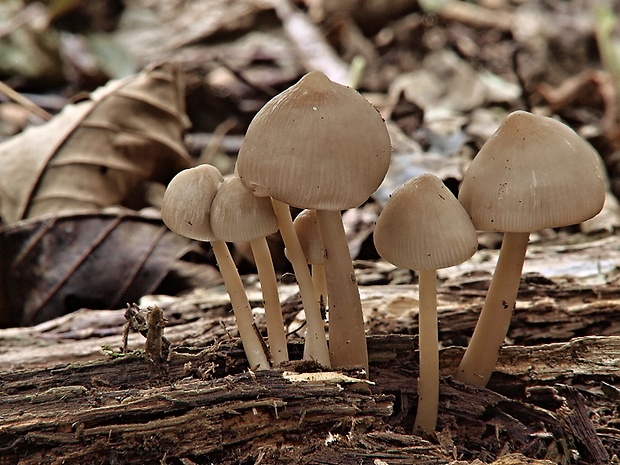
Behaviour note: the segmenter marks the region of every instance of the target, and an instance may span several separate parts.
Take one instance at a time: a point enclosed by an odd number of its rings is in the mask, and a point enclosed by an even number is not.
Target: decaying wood
[[[280,442],[283,435],[298,435],[332,427],[339,422],[361,421],[369,427],[374,421],[389,414],[392,406],[388,399],[374,399],[352,393],[343,393],[337,384],[303,385],[295,389],[281,376],[263,373],[255,375],[240,375],[209,383],[188,379],[163,387],[153,387],[148,390],[106,391],[92,387],[72,386],[50,390],[33,397],[9,396],[8,401],[28,403],[36,409],[38,427],[34,431],[23,419],[14,429],[17,440],[8,445],[12,451],[28,451],[23,463],[43,463],[49,455],[67,463],[87,463],[96,458],[127,463],[145,463],[154,462],[168,456],[204,458],[218,463],[228,455],[252,454],[252,444],[258,451],[271,441]],[[85,401],[91,403],[92,408],[85,410],[82,406]],[[20,417],[24,419],[29,416],[27,407]],[[48,401],[48,412],[40,403]],[[88,391],[100,391],[94,395],[88,395]]]
[[[620,321],[617,317],[620,306],[620,290],[616,286],[604,285],[585,287],[563,280],[550,280],[539,275],[530,275],[525,277],[509,333],[509,340],[520,345],[526,345],[542,342],[565,342],[573,338],[591,335],[609,335],[620,334]],[[119,337],[125,322],[122,310],[88,310],[84,309],[31,328],[13,328],[0,330],[0,370],[49,365],[65,362],[98,358],[102,346],[118,347],[121,343]],[[224,328],[234,332],[234,320],[228,309],[229,301],[223,289],[215,288],[206,293],[198,291],[187,296],[179,304],[169,305],[165,300],[153,301],[168,307],[164,314],[170,321],[165,335],[174,344],[206,346],[228,336]],[[440,341],[443,346],[466,345],[465,335],[471,334],[491,275],[484,274],[452,279],[443,283],[439,289],[439,320]],[[365,310],[369,316],[370,333],[375,334],[417,334],[417,285],[360,286]],[[282,298],[290,299],[296,312],[300,310],[295,299],[295,285],[279,286]],[[261,295],[255,288],[249,287],[249,296],[253,305],[260,305]],[[130,347],[142,347],[143,338],[134,334],[130,336]],[[295,329],[300,324],[294,321],[288,328]]]
[[[466,335],[471,333],[487,289],[494,258],[492,251],[483,259],[442,275],[439,290],[441,392],[437,436],[425,438],[412,431],[417,402],[417,288],[410,274],[397,275],[397,271],[380,263],[358,267],[360,281],[382,284],[360,286],[364,308],[369,325],[370,385],[354,383],[342,374],[311,375],[317,368],[294,362],[278,371],[250,373],[237,340],[228,300],[222,289],[198,290],[180,299],[152,298],[141,303],[143,307],[159,305],[165,313],[151,313],[129,334],[126,353],[122,352],[125,312],[83,310],[31,328],[0,329],[0,463],[150,463],[210,463],[373,464],[440,463],[459,465],[486,463],[556,463],[569,464],[616,463],[620,450],[620,413],[619,409],[620,341],[617,313],[620,295],[613,269],[588,268],[593,256],[615,261],[620,249],[617,238],[612,236],[587,244],[551,247],[529,250],[529,269],[522,282],[508,344],[504,348],[487,390],[455,383],[451,377],[463,354]],[[297,328],[300,306],[295,285],[280,285],[288,329]],[[568,278],[548,272],[559,264],[576,267],[580,256],[584,274]],[[261,295],[253,277],[247,276],[246,285],[253,306],[260,306]],[[293,361],[301,359],[302,345],[293,335],[288,348]],[[161,338],[162,317],[169,321],[164,334],[173,349],[169,356],[159,353],[168,346]],[[401,279],[407,284],[386,284]],[[257,320],[264,329],[260,311]]]
[[[288,455],[286,443],[299,444],[298,452],[290,445],[292,454],[301,457],[312,444],[303,439],[312,436],[328,441],[330,432],[341,436],[370,429],[380,434],[382,421],[392,413],[392,396],[344,389],[346,384],[356,380],[331,374],[321,382],[305,382],[288,377],[286,372],[245,372],[210,381],[188,377],[193,365],[209,364],[218,357],[225,360],[228,354],[221,352],[201,360],[201,355],[176,354],[172,360],[167,381],[149,375],[149,361],[139,355],[51,369],[9,374],[1,381],[5,395],[0,403],[3,421],[0,431],[2,455],[12,463],[46,463],[48,456],[68,464],[119,460],[125,463],[146,463],[167,457],[186,457],[198,462],[235,463],[244,456],[256,457],[272,448]],[[442,453],[436,445],[420,440],[412,443],[431,458],[441,458]],[[392,439],[385,437],[384,442],[399,442],[396,434]],[[234,357],[243,357],[238,350]]]
[[[590,338],[535,348],[515,346],[505,348],[492,390],[469,387],[442,377],[439,434],[450,441],[457,455],[444,443],[409,434],[415,410],[416,338],[409,336],[380,336],[369,338],[372,384],[352,383],[356,379],[329,372],[317,380],[308,375],[291,373],[296,368],[302,372],[308,367],[292,365],[283,370],[251,373],[245,370],[241,347],[225,345],[173,354],[164,375],[153,372],[151,358],[138,354],[41,369],[20,370],[0,373],[3,396],[0,402],[0,450],[6,463],[75,463],[98,462],[147,463],[159,460],[186,459],[194,463],[239,463],[263,458],[268,463],[372,463],[376,459],[390,463],[449,463],[459,457],[471,458],[482,441],[491,460],[505,449],[526,451],[528,455],[569,464],[575,451],[600,463],[603,457],[610,457],[586,413],[591,406],[571,387],[562,383],[570,369],[580,371],[580,383],[615,382],[620,356],[620,337]],[[546,379],[555,399],[551,407],[525,403],[525,397],[511,398],[503,394],[531,387],[533,379]],[[449,372],[457,366],[459,350],[451,348],[442,352],[442,368]],[[535,375],[523,368],[523,360],[528,357],[531,367],[554,367],[548,373]],[[550,393],[540,389],[529,396],[544,400]],[[291,346],[292,355],[300,355],[301,347],[297,344]],[[620,448],[620,433],[611,445]],[[480,436],[461,435],[465,429]]]

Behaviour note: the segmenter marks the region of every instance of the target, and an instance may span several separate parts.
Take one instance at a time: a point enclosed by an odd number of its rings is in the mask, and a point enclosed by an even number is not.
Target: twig
[[[512,13],[504,11],[493,10],[471,3],[459,0],[454,0],[448,2],[435,13],[443,19],[454,21],[472,26],[472,27],[497,29],[503,31],[511,31],[515,20]]]
[[[1,81],[0,82],[0,92],[4,93],[7,97],[20,105],[32,113],[38,116],[44,120],[48,121],[54,116],[38,106],[33,102]]]
[[[146,346],[145,351],[152,363],[152,373],[155,377],[161,375],[164,368],[164,362],[167,358],[168,353],[169,343],[162,334],[167,321],[164,317],[162,309],[156,306],[149,307],[146,319],[147,325]]]
[[[285,31],[294,44],[298,52],[300,59],[307,71],[317,70],[321,71],[333,81],[345,85],[349,85],[349,67],[340,58],[326,41],[316,26],[309,20],[305,14],[298,10],[287,0],[272,0],[275,10],[283,25]]]
[[[127,354],[128,340],[128,335],[131,330],[138,332],[147,339],[146,344],[146,350],[147,354],[151,355],[155,352],[160,354],[160,359],[166,359],[171,345],[169,340],[163,336],[163,328],[167,322],[163,317],[163,311],[156,306],[149,308],[149,313],[145,316],[140,308],[137,304],[127,305],[125,313],[125,318],[127,322],[123,330],[122,343],[123,353]],[[156,342],[153,338],[158,338],[161,342]],[[155,318],[151,322],[149,318]],[[159,345],[159,350],[156,345]],[[158,312],[160,316],[157,316]]]

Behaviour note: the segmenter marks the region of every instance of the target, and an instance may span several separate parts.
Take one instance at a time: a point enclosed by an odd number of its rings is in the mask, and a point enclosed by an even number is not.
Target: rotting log
[[[443,371],[438,436],[429,440],[411,433],[416,399],[416,338],[408,336],[379,336],[368,338],[371,360],[371,383],[367,387],[339,374],[325,374],[324,380],[299,380],[310,367],[294,363],[282,370],[252,373],[245,370],[241,347],[225,345],[173,354],[162,373],[154,376],[149,358],[139,354],[57,366],[0,373],[2,396],[0,403],[0,463],[182,463],[266,463],[316,464],[347,463],[450,463],[457,458],[474,459],[484,450],[486,462],[497,458],[503,450],[519,450],[534,458],[571,463],[601,463],[620,451],[620,435],[593,423],[588,415],[599,401],[602,408],[613,408],[614,399],[596,399],[590,394],[576,395],[571,383],[587,386],[598,383],[617,383],[617,368],[620,364],[620,337],[588,337],[561,344],[532,347],[512,346],[504,349],[490,389],[473,388],[453,381],[446,375],[457,365],[462,349],[449,348],[442,351],[441,362]],[[300,356],[300,344],[291,344],[291,356]],[[296,377],[290,374],[295,370],[303,372]],[[576,453],[583,461],[571,460]]]
[[[149,360],[137,355],[41,370],[27,370],[0,376],[4,394],[0,403],[0,451],[3,463],[157,463],[172,458],[189,460],[194,463],[238,463],[267,454],[274,459],[280,457],[284,463],[308,463],[310,452],[329,457],[335,450],[342,448],[341,456],[355,464],[360,457],[374,455],[366,449],[373,442],[379,452],[399,445],[402,451],[389,453],[402,458],[414,453],[429,463],[445,463],[443,451],[436,445],[412,436],[400,436],[385,430],[385,419],[392,414],[393,400],[392,396],[345,388],[355,379],[328,372],[320,381],[301,380],[282,371],[246,372],[207,381],[185,376],[184,369],[192,370],[191,364],[211,363],[212,357],[177,355],[164,379],[149,378]],[[359,436],[368,431],[374,432],[365,445],[356,446]],[[330,435],[335,443],[335,449],[329,447]]]
[[[616,285],[585,286],[558,280],[552,281],[539,275],[525,275],[508,337],[517,345],[537,345],[542,343],[565,342],[580,336],[620,334],[620,288]],[[120,347],[124,319],[122,310],[92,310],[84,309],[34,327],[0,329],[0,370],[54,365],[59,363],[95,359],[100,356],[102,346]],[[189,303],[180,309],[169,309],[164,313],[169,322],[165,330],[166,337],[175,345],[204,346],[229,338],[224,328],[234,329],[234,319],[226,309],[227,298],[224,290],[212,289],[187,299]],[[474,327],[491,274],[455,277],[441,284],[438,290],[440,303],[438,311],[441,345],[466,345],[467,339]],[[383,285],[359,287],[367,310],[371,334],[417,334],[417,286]],[[142,347],[145,339],[138,334],[130,334],[129,348]],[[249,291],[255,305],[259,304],[262,295]],[[288,286],[280,286],[283,296],[294,296]]]
[[[340,378],[311,382],[294,381],[285,371],[304,373],[317,368],[296,362],[278,371],[249,374],[240,344],[234,343],[234,324],[224,292],[198,290],[165,308],[165,335],[174,347],[171,358],[156,366],[141,351],[118,357],[124,320],[122,311],[82,310],[32,328],[0,329],[0,465],[18,463],[190,463],[348,464],[477,463],[556,463],[575,464],[620,463],[615,456],[620,455],[620,320],[616,317],[620,302],[620,287],[612,269],[599,276],[594,261],[597,256],[617,264],[619,238],[614,236],[589,244],[549,251],[549,247],[532,248],[532,270],[542,270],[541,265],[568,264],[571,270],[590,264],[589,278],[525,273],[508,339],[512,344],[503,348],[497,368],[486,390],[465,386],[450,379],[463,354],[463,347],[445,347],[440,354],[441,378],[440,407],[437,436],[425,437],[411,433],[417,404],[416,379],[418,375],[417,335],[417,285],[390,285],[384,265],[365,266],[365,280],[381,286],[360,286],[369,327],[370,385],[365,391]],[[439,296],[440,339],[443,345],[466,345],[488,286],[493,263],[485,260],[441,277]],[[286,318],[291,323],[300,310],[293,287],[281,286]],[[144,347],[150,352],[159,352],[157,346],[147,345],[140,334],[130,334],[128,350]],[[248,277],[248,292],[255,305],[260,305],[260,292]],[[292,360],[301,359],[302,343],[292,341],[289,347]],[[503,455],[518,450],[527,456]]]
[[[300,442],[304,435],[331,428],[338,423],[364,422],[368,426],[391,413],[391,401],[384,397],[372,398],[342,391],[337,384],[309,384],[294,387],[281,376],[273,373],[261,373],[255,377],[248,374],[235,376],[212,382],[190,379],[181,380],[170,385],[145,389],[112,390],[79,386],[53,388],[35,395],[19,394],[6,397],[4,403],[24,406],[10,415],[5,414],[1,437],[14,439],[4,443],[3,457],[19,459],[19,463],[46,463],[48,456],[61,463],[154,463],[168,456],[187,457],[200,463],[223,463],[229,457],[242,457],[260,451],[262,444],[285,442],[282,438],[290,434]]]

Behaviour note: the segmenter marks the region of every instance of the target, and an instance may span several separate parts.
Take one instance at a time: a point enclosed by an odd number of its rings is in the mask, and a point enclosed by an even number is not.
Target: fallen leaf
[[[151,2],[135,1],[127,1],[117,30],[113,37],[115,41],[137,60],[139,65],[156,61],[179,53],[180,49],[210,42],[222,43],[220,36],[232,37],[240,35],[257,27],[255,20],[262,12],[271,8],[267,2],[259,2],[251,0],[238,0],[231,2],[223,2],[219,0],[204,0],[188,2],[176,2],[172,4],[165,0],[156,0]]]
[[[89,99],[69,106],[44,125],[29,128],[0,145],[0,214],[6,224],[48,213],[72,210],[91,210],[122,203],[128,193],[145,180],[166,182],[179,171],[190,166],[191,162],[182,141],[182,134],[188,125],[184,109],[183,86],[179,71],[174,66],[162,65],[126,79],[113,81],[92,93]]]
[[[458,113],[465,113],[492,103],[500,103],[504,104],[512,102],[520,96],[521,91],[519,87],[488,71],[478,71],[469,63],[461,58],[454,52],[442,49],[429,54],[425,58],[421,69],[399,75],[391,84],[388,92],[389,104],[386,110],[389,117],[401,95],[425,111],[425,122],[429,118],[431,113],[438,110],[442,112],[448,111]]]
[[[49,216],[20,222],[0,230],[0,327],[37,324],[84,307],[96,309],[108,309],[121,308],[155,291],[175,262],[189,247],[190,241],[167,230],[159,218],[146,217],[128,210],[95,213]]]

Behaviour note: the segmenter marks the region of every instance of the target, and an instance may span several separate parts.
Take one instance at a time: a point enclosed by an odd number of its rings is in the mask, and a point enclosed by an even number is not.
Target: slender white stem
[[[214,240],[210,242],[228,293],[230,298],[238,329],[246,355],[251,369],[261,370],[270,368],[269,360],[264,350],[263,342],[257,333],[254,326],[254,321],[251,309],[244,287],[228,248],[224,241]]]
[[[328,299],[327,284],[324,265],[322,264],[311,264],[312,272],[312,278],[316,291],[319,296],[320,301],[324,307],[328,307]]]
[[[436,270],[419,270],[419,347],[420,363],[418,389],[418,406],[414,425],[422,428],[429,433],[434,432],[437,422],[439,391],[439,368],[436,284]]]
[[[480,387],[486,386],[496,365],[500,350],[508,331],[515,304],[529,237],[529,233],[505,233],[495,271],[480,315],[468,347],[454,377],[456,380]]]
[[[268,335],[269,346],[274,365],[276,365],[289,360],[285,330],[283,324],[282,312],[280,303],[276,277],[270,251],[265,237],[260,237],[250,241],[252,251],[256,265],[260,282],[263,297]]]
[[[311,275],[300,243],[294,228],[288,204],[272,199],[273,208],[277,218],[280,230],[287,252],[287,256],[293,267],[299,287],[300,294],[306,317],[307,326],[304,353],[304,359],[312,360],[326,367],[331,367],[330,359],[324,325],[319,305],[319,300],[313,285]]]
[[[326,251],[325,267],[329,299],[329,330],[331,362],[334,367],[341,367],[362,366],[368,374],[368,357],[363,314],[359,292],[341,216],[339,211],[316,210],[321,237]]]

